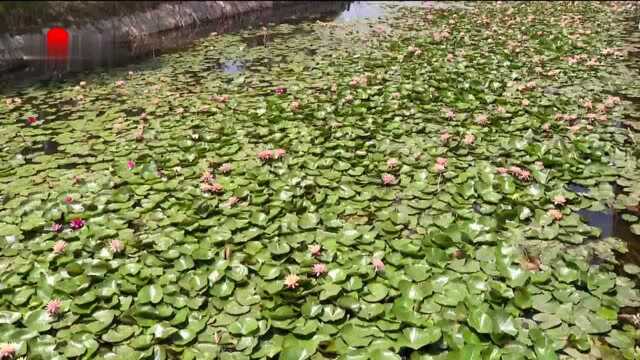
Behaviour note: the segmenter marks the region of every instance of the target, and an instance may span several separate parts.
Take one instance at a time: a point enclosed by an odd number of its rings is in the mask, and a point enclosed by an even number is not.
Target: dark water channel
[[[282,23],[294,24],[309,21],[330,21],[343,22],[374,18],[384,15],[387,10],[386,5],[382,2],[316,1],[306,1],[296,4],[244,13],[237,16],[218,19],[210,22],[149,35],[134,39],[118,38],[114,33],[91,31],[70,34],[69,51],[70,56],[63,60],[50,58],[48,54],[44,28],[41,33],[33,33],[24,35],[26,54],[18,67],[0,74],[0,81],[6,84],[21,84],[35,80],[44,80],[61,79],[67,74],[96,70],[98,71],[134,63],[164,53],[185,50],[197,40],[215,33],[228,33]],[[226,60],[219,65],[218,70],[228,73],[237,73],[242,71],[245,65],[235,60]],[[264,46],[273,40],[271,35],[246,39],[248,47]],[[422,4],[414,1],[412,5]]]
[[[640,264],[640,236],[633,233],[630,229],[631,223],[625,221],[622,217],[623,212],[612,208],[608,207],[602,211],[593,211],[585,209],[578,210],[578,213],[585,222],[590,226],[598,228],[601,232],[600,239],[611,237],[617,238],[623,240],[626,244],[629,251],[624,254],[619,254],[618,259],[624,263],[629,263]],[[571,191],[577,194],[585,195],[589,193],[589,189],[575,183],[571,183],[566,187]],[[618,185],[614,183],[613,189],[616,196],[623,193],[623,189]]]

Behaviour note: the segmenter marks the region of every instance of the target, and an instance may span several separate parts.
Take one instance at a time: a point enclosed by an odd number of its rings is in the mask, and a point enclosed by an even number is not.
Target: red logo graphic
[[[51,59],[59,59],[63,60],[68,58],[69,50],[69,34],[64,28],[56,27],[52,27],[47,33],[47,57]]]

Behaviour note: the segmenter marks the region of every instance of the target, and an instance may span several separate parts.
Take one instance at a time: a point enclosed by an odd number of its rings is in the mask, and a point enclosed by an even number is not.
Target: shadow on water
[[[601,230],[600,239],[604,239],[610,237],[618,238],[625,242],[629,251],[624,254],[620,254],[617,258],[623,263],[629,263],[640,264],[640,237],[632,232],[630,228],[631,223],[624,220],[620,211],[609,207],[605,210],[601,211],[593,211],[585,209],[578,210],[578,215],[590,226],[597,228]],[[574,183],[569,183],[567,187],[572,191],[579,194],[589,193],[590,189]],[[614,183],[613,189],[616,196],[624,191],[619,185]]]

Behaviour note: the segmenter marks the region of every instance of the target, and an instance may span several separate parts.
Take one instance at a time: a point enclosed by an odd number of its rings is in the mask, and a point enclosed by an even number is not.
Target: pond
[[[0,107],[0,183],[0,358],[215,359],[474,359],[639,358],[640,241],[640,125],[638,113],[638,8],[629,3],[475,3],[471,4],[356,2],[311,18],[303,17],[221,31],[206,30],[170,51],[99,69],[85,68],[48,81],[15,81],[2,88]]]

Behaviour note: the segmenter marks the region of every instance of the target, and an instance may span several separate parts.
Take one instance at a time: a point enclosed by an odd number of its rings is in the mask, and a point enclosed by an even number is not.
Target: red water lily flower
[[[37,123],[38,121],[38,117],[36,116],[29,116],[27,119],[27,124],[29,125],[33,125]]]
[[[78,230],[84,227],[86,223],[86,221],[80,218],[74,218],[70,223],[70,228],[74,230]]]
[[[283,95],[287,93],[287,89],[284,87],[276,87],[278,88],[274,89],[275,94],[279,95]]]
[[[128,160],[127,163],[127,167],[130,171],[131,170],[135,167],[135,162],[131,160]]]

